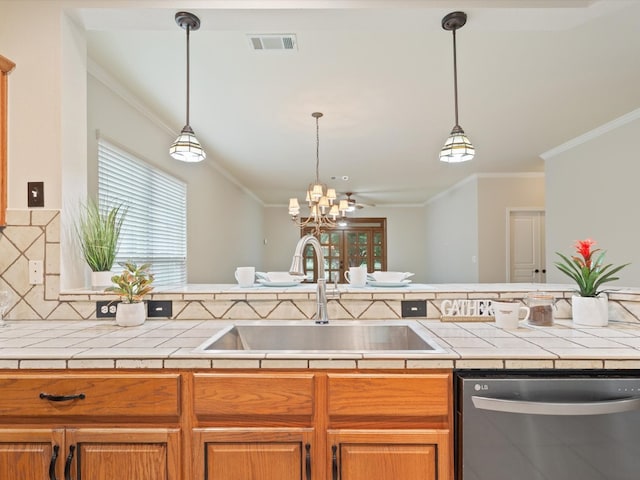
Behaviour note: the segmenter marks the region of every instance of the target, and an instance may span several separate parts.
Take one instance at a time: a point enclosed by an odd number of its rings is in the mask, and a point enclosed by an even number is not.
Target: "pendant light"
[[[169,150],[171,157],[177,160],[187,162],[199,162],[205,159],[206,155],[189,124],[190,81],[190,54],[189,45],[190,31],[198,30],[200,26],[200,21],[198,17],[191,13],[187,12],[178,12],[175,16],[176,23],[182,28],[186,30],[186,95],[186,123],[177,139],[171,146]]]
[[[456,35],[456,30],[460,28],[466,24],[467,16],[464,12],[456,11],[445,16],[442,21],[442,28],[448,31],[452,31],[453,39],[454,88],[455,112],[455,124],[440,153],[440,161],[451,163],[456,163],[468,161],[474,158],[475,149],[460,126],[458,119],[458,97],[457,74]]]

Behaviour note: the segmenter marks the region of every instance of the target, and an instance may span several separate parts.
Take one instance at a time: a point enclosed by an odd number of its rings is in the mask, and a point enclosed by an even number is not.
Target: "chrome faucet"
[[[311,235],[306,235],[298,241],[295,249],[290,270],[290,275],[304,276],[303,255],[305,247],[310,244],[314,249],[316,257],[316,262],[318,266],[317,293],[317,309],[315,319],[316,324],[329,324],[327,309],[326,280],[325,275],[324,258],[321,245],[317,238]]]

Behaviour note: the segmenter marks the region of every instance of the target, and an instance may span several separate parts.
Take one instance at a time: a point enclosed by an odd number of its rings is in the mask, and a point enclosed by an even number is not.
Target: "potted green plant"
[[[76,232],[82,254],[92,272],[91,281],[92,289],[103,289],[111,284],[111,272],[118,249],[118,242],[122,225],[126,214],[126,209],[121,205],[117,205],[105,210],[101,209],[97,202],[90,199],[83,207],[83,211],[76,222]]]
[[[127,262],[123,264],[124,269],[121,274],[112,276],[111,280],[113,285],[105,290],[119,295],[121,302],[117,305],[116,314],[116,323],[121,326],[134,326],[143,324],[146,318],[145,305],[142,298],[153,290],[152,284],[154,280],[154,275],[149,272],[150,264],[148,263],[139,266],[132,262]]]
[[[578,286],[577,295],[572,295],[572,316],[573,322],[580,325],[599,326],[604,326],[608,324],[608,300],[605,292],[601,288],[602,284],[620,279],[614,275],[629,263],[614,267],[612,264],[604,264],[605,251],[591,248],[597,243],[591,239],[577,241],[575,245],[577,254],[570,258],[560,253],[556,252],[563,262],[556,262],[555,266],[562,272],[574,280]]]

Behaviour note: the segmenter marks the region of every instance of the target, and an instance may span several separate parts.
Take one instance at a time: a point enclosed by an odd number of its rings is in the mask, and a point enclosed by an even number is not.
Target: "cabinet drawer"
[[[451,379],[449,374],[416,374],[396,375],[374,374],[328,374],[328,416],[417,417],[446,416],[449,412],[450,392]]]
[[[194,404],[195,414],[199,416],[269,416],[273,415],[290,416],[309,416],[313,415],[314,399],[314,374],[293,374],[289,375],[260,373],[258,374],[194,374]]]
[[[180,411],[180,376],[176,374],[72,374],[34,375],[20,374],[0,375],[0,415],[37,417],[44,416],[113,416],[122,417],[145,416],[178,416]],[[70,399],[60,398],[72,395]]]

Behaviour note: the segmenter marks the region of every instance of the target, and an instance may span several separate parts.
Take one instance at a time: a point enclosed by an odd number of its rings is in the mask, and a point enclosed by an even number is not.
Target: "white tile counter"
[[[419,320],[432,334],[437,343],[445,349],[445,353],[393,355],[385,354],[302,354],[290,353],[266,354],[245,353],[212,357],[194,353],[194,349],[226,325],[243,322],[227,320],[149,320],[142,326],[125,328],[116,326],[112,320],[65,321],[61,320],[19,320],[7,322],[9,326],[0,329],[0,369],[143,368],[349,368],[399,369],[432,368],[594,368],[599,369],[640,368],[640,325],[632,323],[612,321],[606,328],[573,328],[570,320],[557,320],[553,327],[534,327],[524,324],[516,331],[501,330],[492,323],[481,322],[453,323],[434,320]]]

